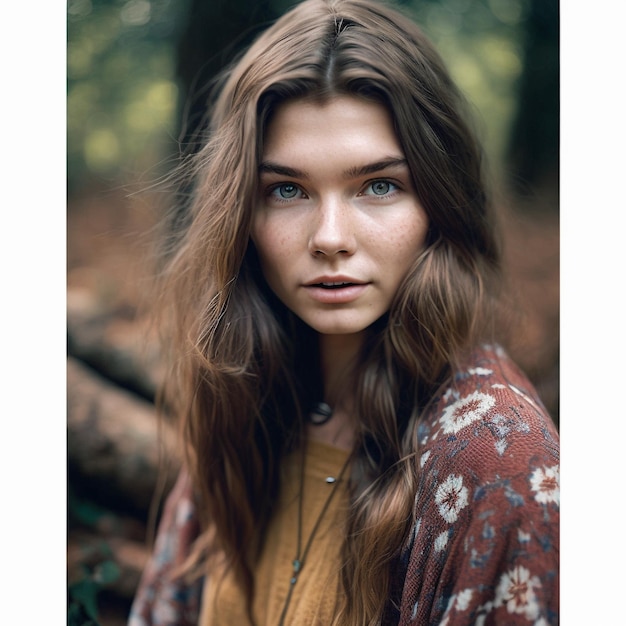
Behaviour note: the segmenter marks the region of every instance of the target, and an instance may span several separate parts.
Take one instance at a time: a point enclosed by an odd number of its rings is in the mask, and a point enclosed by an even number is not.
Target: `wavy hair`
[[[465,103],[431,43],[408,17],[381,3],[364,0],[304,0],[275,23],[220,78],[208,107],[209,122],[203,147],[183,168],[192,182],[188,222],[162,269],[159,286],[159,315],[164,321],[171,370],[165,392],[166,401],[179,418],[188,466],[197,490],[205,536],[191,562],[200,565],[216,552],[225,555],[251,602],[254,584],[252,572],[279,488],[278,468],[285,453],[301,443],[305,411],[322,384],[310,375],[317,358],[316,335],[278,301],[263,279],[250,233],[257,195],[258,171],[267,122],[281,102],[297,98],[327,99],[339,95],[353,95],[383,104],[390,111],[418,196],[430,222],[425,248],[405,277],[388,313],[373,325],[351,377],[359,423],[350,488],[350,505],[343,548],[341,603],[336,607],[336,624],[378,624],[395,601],[389,576],[409,532],[419,471],[417,425],[421,415],[464,352],[491,332],[500,262],[493,217],[483,181],[481,151],[468,124]]]

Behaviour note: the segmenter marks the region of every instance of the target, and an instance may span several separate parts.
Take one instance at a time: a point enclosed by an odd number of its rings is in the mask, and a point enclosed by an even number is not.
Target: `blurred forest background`
[[[153,185],[173,167],[180,150],[200,120],[204,85],[227,61],[294,2],[283,0],[69,0],[67,7],[67,159],[68,501],[68,625],[124,625],[138,579],[147,557],[150,524],[160,512],[151,502],[157,485],[167,491],[177,470],[175,459],[161,475],[158,471],[160,457],[176,458],[171,426],[164,422],[159,440],[153,400],[160,375],[159,359],[140,309],[150,266],[151,236],[172,199],[165,188]],[[397,3],[419,23],[436,44],[454,76],[471,101],[489,159],[504,229],[506,270],[523,321],[512,354],[532,378],[557,425],[559,418],[559,11],[558,0],[407,0]]]

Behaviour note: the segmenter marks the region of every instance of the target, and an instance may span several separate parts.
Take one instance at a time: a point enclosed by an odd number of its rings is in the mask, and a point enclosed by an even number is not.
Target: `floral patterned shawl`
[[[394,570],[392,591],[383,620],[383,624],[456,626],[497,624],[545,626],[559,624],[559,440],[557,430],[528,380],[498,346],[481,346],[455,374],[450,385],[435,400],[419,425],[421,475],[415,498],[415,522]],[[190,626],[197,623],[201,598],[202,580],[190,585],[170,576],[171,568],[183,561],[198,531],[192,488],[184,471],[168,500],[160,526],[152,558],[146,568],[131,611],[129,626]]]

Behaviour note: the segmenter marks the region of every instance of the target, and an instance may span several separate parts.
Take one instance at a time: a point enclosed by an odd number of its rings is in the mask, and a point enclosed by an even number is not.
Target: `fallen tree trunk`
[[[149,343],[143,335],[141,325],[127,312],[128,320],[114,311],[104,310],[96,301],[94,297],[81,290],[68,290],[67,307],[67,320],[68,354],[86,363],[98,372],[118,385],[135,393],[150,401],[154,400],[156,390],[163,375],[161,365],[155,345]]]
[[[71,483],[89,485],[90,490],[95,492],[95,499],[120,505],[124,509],[143,515],[148,510],[158,483],[160,470],[164,472],[165,492],[169,491],[179,467],[173,428],[162,420],[158,419],[153,405],[106,380],[77,360],[70,357],[67,364],[68,458]]]

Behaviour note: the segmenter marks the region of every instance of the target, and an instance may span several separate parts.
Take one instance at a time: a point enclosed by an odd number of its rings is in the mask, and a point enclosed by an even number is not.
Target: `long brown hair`
[[[278,468],[285,453],[300,443],[304,414],[320,383],[307,375],[316,361],[316,335],[280,303],[264,282],[250,233],[257,192],[257,174],[267,122],[281,101],[304,97],[322,99],[345,93],[380,102],[390,110],[421,203],[430,221],[425,249],[407,274],[388,313],[373,325],[352,376],[359,426],[351,482],[351,502],[343,551],[341,603],[336,612],[337,624],[379,624],[392,597],[390,574],[412,523],[412,508],[419,470],[417,426],[421,413],[464,353],[489,331],[499,260],[490,205],[484,188],[480,149],[466,121],[465,104],[434,48],[411,20],[383,4],[364,0],[306,0],[290,11],[260,37],[222,77],[209,106],[210,121],[203,149],[183,168],[193,182],[188,223],[161,273],[159,313],[165,323],[170,371],[166,392],[167,402],[180,419],[188,466],[198,493],[206,546],[225,555],[250,599],[253,592],[252,571],[279,488]],[[207,551],[195,555],[198,562],[207,557]]]

